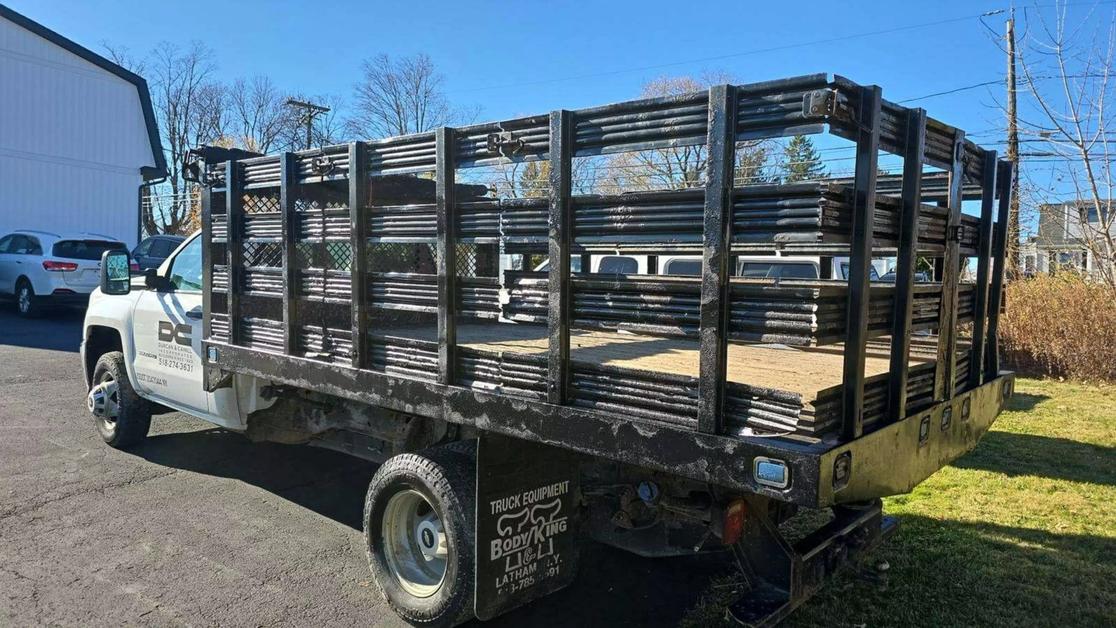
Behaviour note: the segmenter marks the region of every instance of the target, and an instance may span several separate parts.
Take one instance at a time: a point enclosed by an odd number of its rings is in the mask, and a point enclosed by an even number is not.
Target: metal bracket
[[[336,165],[327,155],[319,155],[314,157],[311,163],[311,169],[315,174],[324,176],[331,173],[335,169]]]
[[[499,154],[508,157],[524,148],[526,142],[521,138],[516,138],[512,132],[508,131],[487,134],[487,150],[491,153]]]
[[[963,227],[962,225],[949,225],[947,233],[947,241],[951,241],[960,242],[962,238],[961,232]]]
[[[803,116],[810,118],[827,117],[833,117],[844,120],[852,120],[852,111],[848,106],[847,99],[835,89],[822,89],[805,93],[803,97]]]

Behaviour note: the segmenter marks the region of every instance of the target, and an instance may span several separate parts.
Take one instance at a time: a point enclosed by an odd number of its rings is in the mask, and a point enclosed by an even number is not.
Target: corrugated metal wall
[[[138,187],[142,181],[139,168],[154,165],[139,97],[135,86],[0,17],[0,233],[21,227],[57,231],[89,231],[109,235],[134,245],[138,224]]]

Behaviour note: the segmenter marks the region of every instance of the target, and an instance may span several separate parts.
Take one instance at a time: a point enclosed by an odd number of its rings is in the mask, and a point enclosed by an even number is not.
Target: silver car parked
[[[19,230],[0,237],[0,297],[14,297],[19,314],[28,317],[36,315],[47,305],[85,305],[92,290],[98,286],[101,256],[107,250],[127,250],[126,245],[107,236],[92,233],[62,234],[33,230]]]

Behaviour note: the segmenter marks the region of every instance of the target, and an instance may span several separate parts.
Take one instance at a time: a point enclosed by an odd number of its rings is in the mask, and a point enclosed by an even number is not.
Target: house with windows
[[[148,87],[144,79],[41,24],[0,4],[0,211],[0,237],[20,229],[62,233],[91,232],[134,246],[139,236],[141,185],[165,176],[166,165]]]
[[[1062,269],[1072,269],[1088,274],[1095,273],[1097,261],[1090,253],[1088,242],[1103,234],[1106,228],[1111,233],[1116,233],[1109,212],[1113,209],[1111,200],[1103,202],[1099,212],[1096,204],[1090,201],[1075,201],[1063,203],[1044,204],[1039,207],[1039,221],[1037,233],[1020,244],[1021,272],[1026,276],[1042,273],[1050,273]]]

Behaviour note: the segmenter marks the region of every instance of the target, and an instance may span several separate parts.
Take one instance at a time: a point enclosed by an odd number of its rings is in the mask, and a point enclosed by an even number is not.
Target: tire
[[[95,365],[92,381],[93,388],[90,392],[89,407],[92,412],[96,403],[93,396],[102,384],[115,383],[115,390],[105,396],[103,402],[115,407],[115,417],[99,416],[95,411],[93,417],[98,432],[106,444],[118,449],[126,449],[143,441],[148,435],[151,419],[151,411],[150,404],[136,393],[129,380],[122,352],[114,351],[103,354]]]
[[[474,617],[475,467],[475,448],[474,444],[434,447],[418,454],[397,455],[386,461],[372,478],[366,498],[364,514],[364,531],[370,569],[383,597],[399,616],[413,625],[433,627],[455,626]],[[445,551],[443,568],[438,557],[443,546]],[[441,529],[441,535],[429,531]]]
[[[34,289],[29,281],[22,277],[17,284],[15,292],[15,302],[17,311],[19,315],[25,318],[33,318],[38,316],[43,309],[41,303],[35,295]]]

